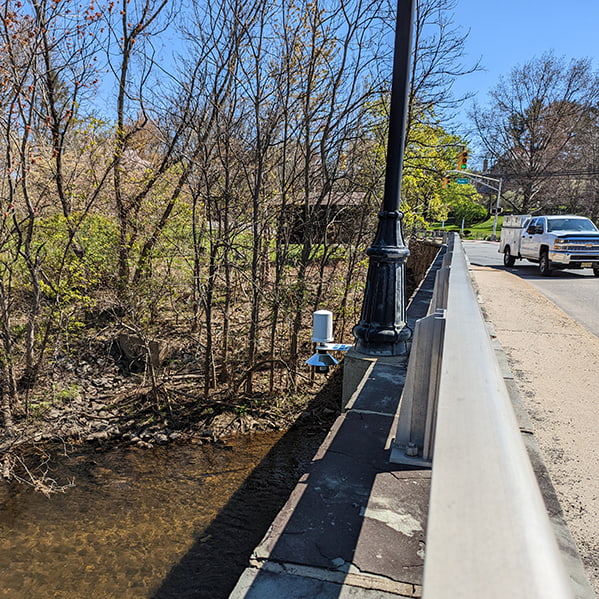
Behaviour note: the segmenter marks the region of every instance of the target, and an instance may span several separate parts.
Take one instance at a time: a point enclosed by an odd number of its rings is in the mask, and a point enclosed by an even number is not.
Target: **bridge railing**
[[[545,599],[573,597],[573,593],[543,501],[484,322],[472,285],[462,244],[456,236],[451,256],[444,337],[437,398],[431,490],[427,532],[423,592],[423,599],[539,598]]]

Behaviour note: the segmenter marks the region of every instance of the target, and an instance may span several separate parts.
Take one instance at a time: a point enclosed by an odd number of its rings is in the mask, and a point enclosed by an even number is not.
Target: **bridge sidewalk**
[[[426,522],[430,489],[430,470],[411,468],[389,463],[391,443],[396,433],[398,406],[407,370],[407,356],[372,359],[350,351],[344,359],[344,412],[337,420],[313,460],[309,471],[304,475],[253,555],[230,598],[235,599],[263,599],[271,597],[332,599],[352,597],[386,599],[396,597],[419,597],[421,593]],[[432,297],[436,271],[441,267],[443,249],[410,303],[407,312],[407,324],[413,329],[416,320],[425,316]]]

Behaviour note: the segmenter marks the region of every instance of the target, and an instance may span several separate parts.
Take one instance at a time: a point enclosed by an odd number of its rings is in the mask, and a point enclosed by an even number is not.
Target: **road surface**
[[[554,271],[550,277],[543,277],[539,274],[537,265],[524,260],[518,260],[514,266],[509,268],[503,266],[503,255],[498,252],[499,243],[493,242],[465,242],[464,247],[472,265],[490,267],[504,270],[520,277],[536,288],[565,312],[590,331],[599,337],[599,277],[595,277],[591,269],[577,270]]]

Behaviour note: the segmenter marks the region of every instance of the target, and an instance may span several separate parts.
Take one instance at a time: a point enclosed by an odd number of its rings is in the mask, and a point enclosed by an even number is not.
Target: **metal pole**
[[[405,144],[406,119],[409,100],[409,81],[411,62],[411,44],[413,17],[413,0],[398,0],[396,23],[393,70],[386,168],[385,188],[383,200],[383,211],[394,211],[399,209],[402,175],[402,167]]]
[[[408,352],[407,342],[412,335],[405,321],[405,262],[410,252],[403,242],[401,227],[403,213],[399,210],[401,193],[402,169],[405,141],[406,120],[408,103],[413,9],[414,0],[398,0],[396,24],[388,141],[385,182],[382,210],[378,214],[378,227],[372,246],[367,250],[369,265],[360,321],[353,329],[357,351],[369,355],[402,355]]]

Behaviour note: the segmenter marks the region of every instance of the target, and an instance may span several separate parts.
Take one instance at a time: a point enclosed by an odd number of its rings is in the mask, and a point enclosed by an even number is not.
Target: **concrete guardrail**
[[[491,599],[495,598],[550,599],[570,598],[574,596],[543,501],[484,322],[472,285],[462,244],[455,235],[448,280],[447,300],[435,422],[432,478],[427,530],[423,588],[423,599]]]

